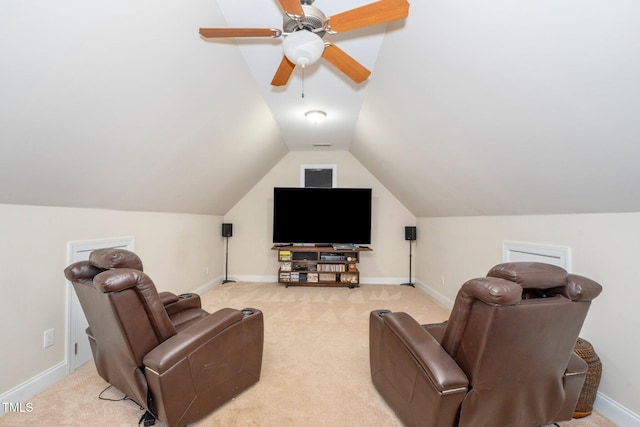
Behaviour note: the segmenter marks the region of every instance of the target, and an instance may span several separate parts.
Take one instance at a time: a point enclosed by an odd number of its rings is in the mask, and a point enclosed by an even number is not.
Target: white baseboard
[[[407,282],[407,278],[391,277],[364,277],[360,276],[360,284],[373,285],[400,285]]]
[[[416,281],[416,288],[420,289],[435,299],[440,303],[446,307],[450,309],[454,306],[454,301],[437,291],[432,287],[421,281]]]
[[[4,403],[19,404],[25,404],[34,396],[64,378],[67,374],[67,364],[63,361],[39,374],[23,383],[9,390],[0,396],[0,415],[4,414],[5,410]]]
[[[251,282],[269,283],[273,283],[278,281],[278,277],[276,275],[270,276],[248,275],[238,275],[234,276],[230,276],[229,278],[236,281]]]
[[[602,393],[598,392],[594,404],[593,409],[595,410],[605,417],[622,427],[640,427],[640,416],[634,413]]]
[[[211,289],[218,284],[221,284],[223,279],[222,277],[218,277],[218,278],[212,280],[206,283],[198,288],[191,292],[201,295]]]

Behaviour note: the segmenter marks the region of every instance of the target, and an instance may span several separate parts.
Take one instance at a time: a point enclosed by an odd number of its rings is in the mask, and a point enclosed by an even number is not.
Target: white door
[[[85,331],[88,326],[87,320],[71,283],[67,281],[68,293],[68,328],[69,332],[67,349],[68,359],[67,369],[68,373],[72,372],[80,366],[92,359],[92,355],[87,336]],[[91,251],[104,248],[120,248],[133,251],[134,238],[130,237],[125,238],[108,239],[92,241],[69,242],[68,247],[68,264],[79,261],[88,260]]]

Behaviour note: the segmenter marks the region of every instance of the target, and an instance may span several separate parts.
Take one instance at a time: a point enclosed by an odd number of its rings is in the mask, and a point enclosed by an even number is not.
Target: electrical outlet
[[[43,348],[45,349],[55,344],[55,330],[53,329],[49,329],[44,332],[44,337]]]

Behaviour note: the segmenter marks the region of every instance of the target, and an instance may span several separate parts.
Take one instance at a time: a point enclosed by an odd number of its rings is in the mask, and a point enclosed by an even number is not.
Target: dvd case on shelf
[[[281,271],[291,271],[292,269],[292,263],[290,262],[281,262],[281,268],[280,266]]]

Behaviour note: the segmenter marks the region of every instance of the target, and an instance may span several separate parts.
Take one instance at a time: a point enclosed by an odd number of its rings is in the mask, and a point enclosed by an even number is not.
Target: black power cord
[[[148,413],[143,406],[142,406],[125,394],[120,398],[116,398],[118,399],[104,397],[103,394],[108,390],[114,386],[110,385],[104,389],[100,392],[98,398],[101,400],[114,402],[127,401],[127,400],[132,402],[138,406],[140,410],[145,410],[145,412],[139,420],[138,425],[144,422],[144,426],[147,427],[155,424],[155,418]]]
[[[140,406],[140,410],[144,408],[141,406],[127,395],[123,395],[123,397],[115,399],[111,398],[103,397],[103,394],[108,390],[114,386],[110,385],[104,389],[100,392],[98,398],[101,400],[116,402],[129,400],[133,402],[137,405]]]

